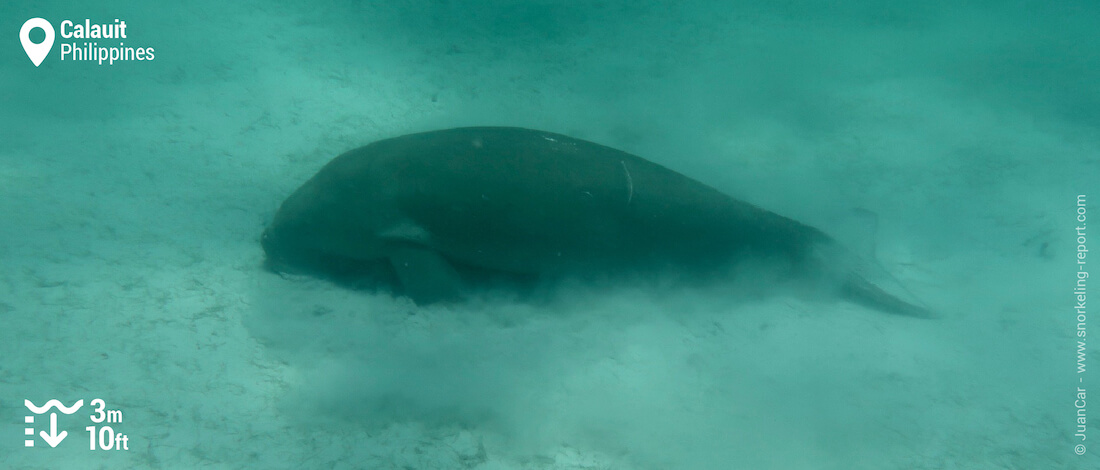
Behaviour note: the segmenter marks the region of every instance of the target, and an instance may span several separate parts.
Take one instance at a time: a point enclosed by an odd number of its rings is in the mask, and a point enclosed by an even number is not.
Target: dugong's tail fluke
[[[924,306],[909,302],[889,293],[858,275],[852,275],[841,287],[841,296],[849,301],[884,312],[920,318],[935,318],[934,313]]]
[[[838,295],[845,300],[879,311],[919,318],[933,318],[937,316],[919,301],[892,276],[875,261],[856,256],[831,238],[825,238],[814,245],[811,251],[811,260],[826,274],[825,278],[838,282]]]

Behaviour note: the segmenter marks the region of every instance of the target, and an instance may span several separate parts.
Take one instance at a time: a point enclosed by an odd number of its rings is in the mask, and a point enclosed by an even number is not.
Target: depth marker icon
[[[59,401],[55,399],[50,399],[46,404],[41,407],[37,407],[29,400],[25,400],[25,405],[33,414],[42,414],[54,407],[64,414],[73,414],[83,406],[83,400],[79,400],[70,407],[66,407]],[[42,431],[39,434],[46,443],[55,448],[67,435],[67,431],[57,432],[57,413],[51,411],[50,416],[50,432]],[[27,415],[25,418],[25,424],[33,424],[34,420],[34,416]],[[25,434],[32,437],[34,433],[33,427],[25,427]],[[25,447],[34,447],[34,441],[32,438],[25,440]]]

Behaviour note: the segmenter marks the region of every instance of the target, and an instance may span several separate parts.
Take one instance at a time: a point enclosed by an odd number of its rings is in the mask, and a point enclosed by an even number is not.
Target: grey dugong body
[[[566,278],[593,279],[644,277],[671,272],[679,279],[714,279],[749,259],[775,266],[793,276],[822,279],[846,299],[885,311],[915,316],[928,316],[928,310],[905,298],[903,290],[890,292],[868,278],[891,280],[819,230],[736,199],[664,167],[619,150],[554,133],[510,127],[476,127],[424,132],[379,141],[337,156],[281,205],[261,239],[270,266],[278,271],[304,271],[339,278],[364,278],[390,285],[419,303],[461,298],[471,283],[496,275],[549,281]]]

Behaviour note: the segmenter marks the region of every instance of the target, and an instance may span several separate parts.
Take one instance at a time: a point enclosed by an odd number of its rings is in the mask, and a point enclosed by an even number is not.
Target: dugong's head
[[[358,276],[358,272],[371,270],[384,261],[379,243],[372,227],[373,211],[363,209],[372,203],[356,194],[349,194],[348,185],[334,179],[327,166],[284,201],[261,236],[261,243],[266,255],[265,266],[273,271],[284,273],[321,275],[335,278]]]
[[[309,194],[313,191],[304,191],[309,185],[307,184],[291,195],[280,207],[269,226],[265,228],[261,236],[261,244],[266,255],[265,266],[273,271],[295,273],[316,271],[325,256],[327,242],[323,240],[326,230],[321,221],[329,205],[324,203],[324,196],[320,194]]]

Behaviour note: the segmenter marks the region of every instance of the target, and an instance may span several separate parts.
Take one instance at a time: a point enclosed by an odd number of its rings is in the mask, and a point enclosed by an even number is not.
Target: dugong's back
[[[524,273],[574,272],[579,269],[615,272],[673,266],[683,269],[715,269],[744,249],[792,255],[820,231],[738,201],[710,187],[634,155],[597,144],[557,134],[517,128],[462,128],[416,134],[380,141],[340,157],[322,171],[363,181],[370,174],[370,194],[348,196],[395,207],[405,220],[391,222],[394,226],[410,223],[430,234],[427,244],[457,261],[479,267]]]

